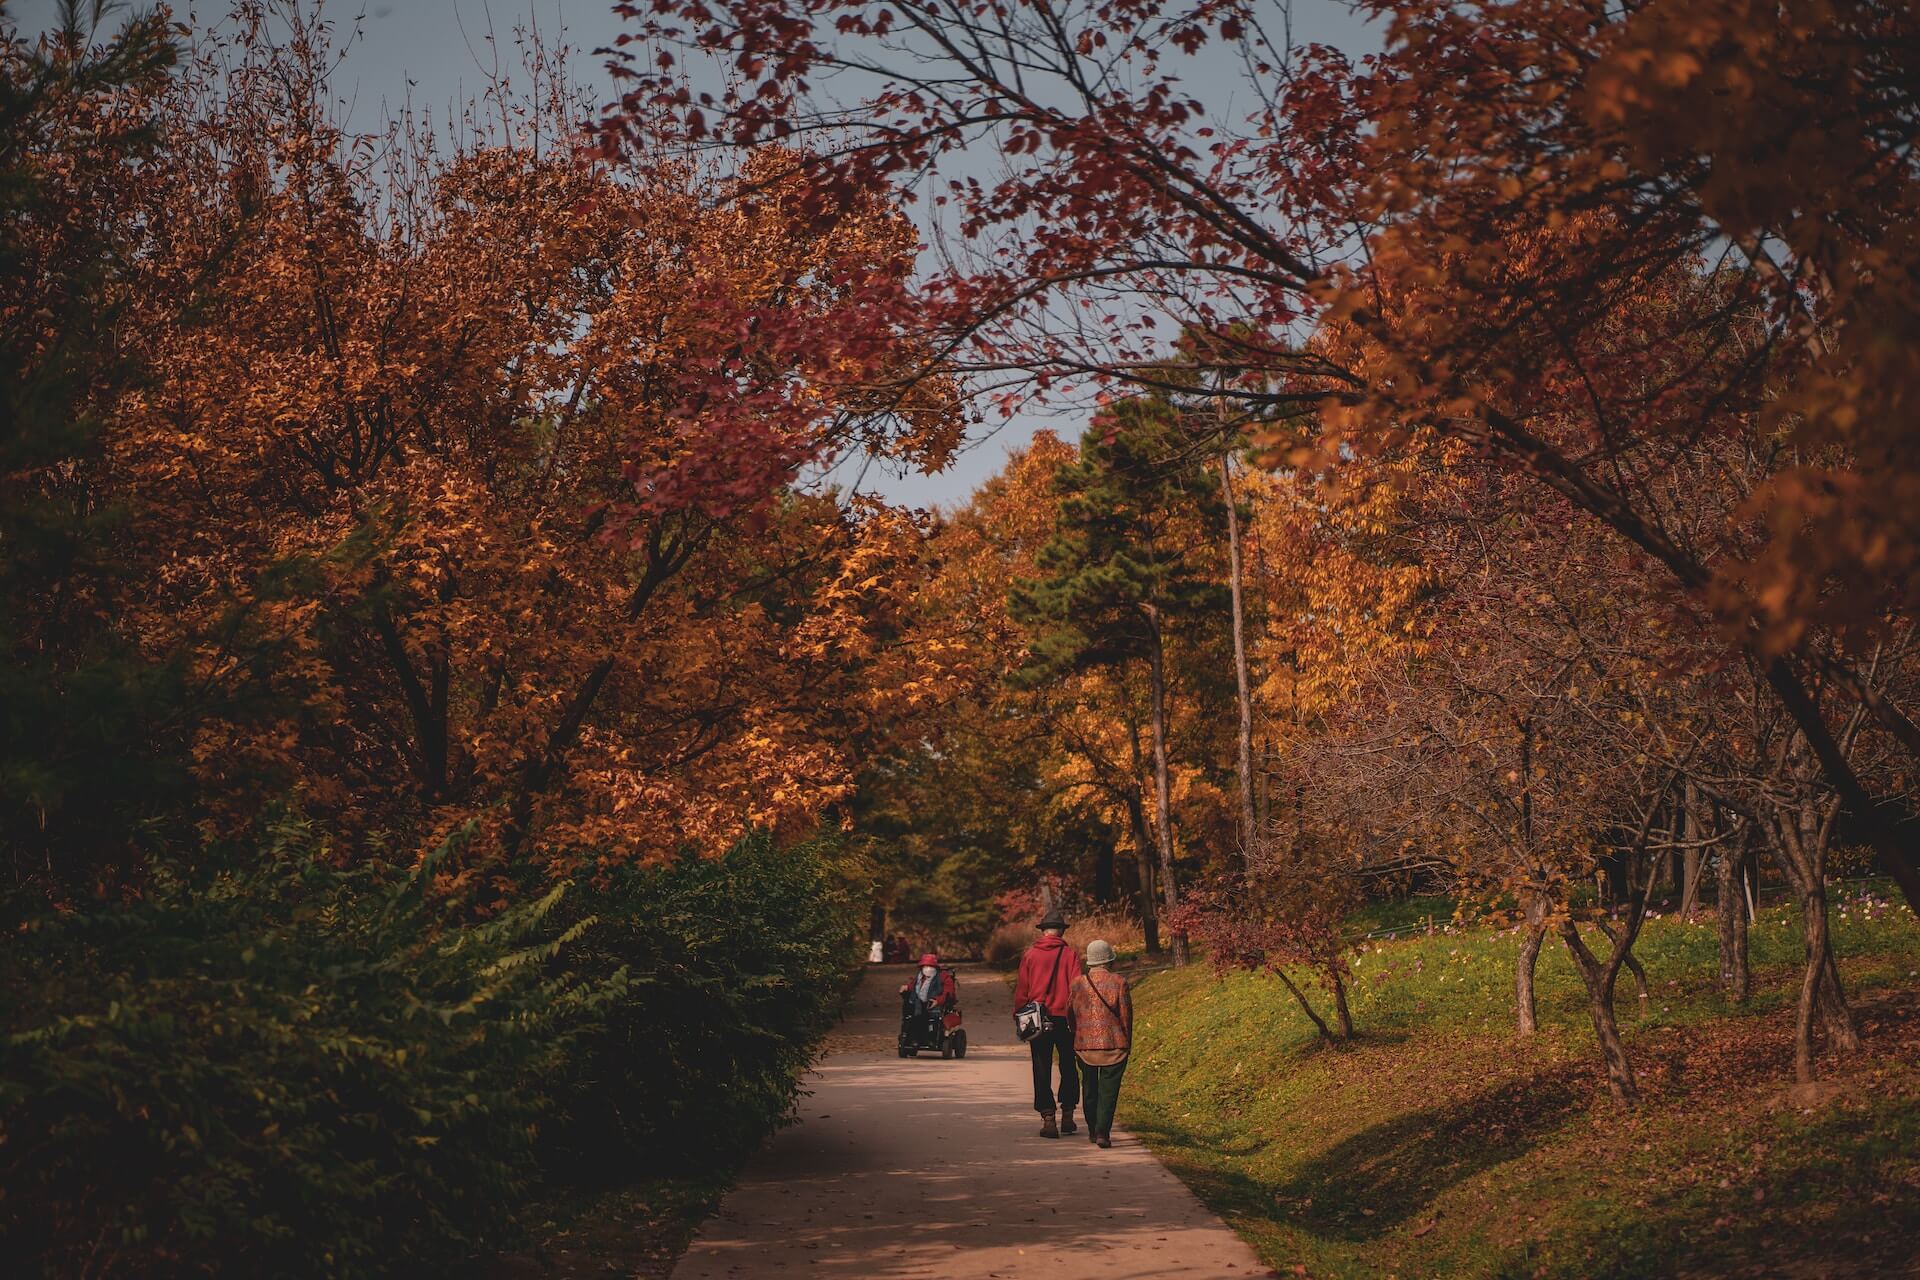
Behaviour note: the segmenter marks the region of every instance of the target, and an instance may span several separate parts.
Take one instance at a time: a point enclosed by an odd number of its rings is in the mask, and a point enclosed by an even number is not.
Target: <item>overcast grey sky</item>
[[[513,79],[521,66],[512,35],[522,25],[536,26],[545,44],[571,47],[573,76],[598,100],[614,97],[613,82],[593,50],[610,46],[624,27],[607,0],[327,0],[323,11],[335,25],[338,43],[357,30],[335,80],[352,128],[376,133],[406,100],[443,120],[482,90],[496,72]],[[959,505],[1042,425],[1074,438],[1082,425],[1072,418],[1019,417],[1003,425],[992,415],[987,424],[992,433],[977,436],[945,472],[932,476],[891,474],[878,462],[865,471],[860,487],[913,506]],[[1330,43],[1354,55],[1379,47],[1378,36],[1359,22],[1342,0],[1294,0],[1292,25],[1295,41]],[[57,10],[56,0],[2,0],[5,13],[25,31],[44,30]],[[174,0],[175,14],[199,27],[228,13],[227,0]],[[835,479],[851,486],[856,474],[844,469]]]

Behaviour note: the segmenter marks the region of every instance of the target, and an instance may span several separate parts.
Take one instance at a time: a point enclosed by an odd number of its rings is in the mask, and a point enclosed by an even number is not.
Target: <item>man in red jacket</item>
[[[1014,995],[1014,1009],[1038,1000],[1051,1017],[1052,1029],[1029,1041],[1034,1080],[1034,1107],[1044,1120],[1040,1135],[1049,1139],[1076,1132],[1072,1114],[1079,1102],[1080,1088],[1074,1056],[1073,1030],[1068,1018],[1071,985],[1082,971],[1078,954],[1063,940],[1066,922],[1059,909],[1049,909],[1039,924],[1043,934],[1021,959]],[[1057,1094],[1059,1118],[1056,1124],[1056,1094],[1053,1084],[1056,1057],[1060,1076]]]

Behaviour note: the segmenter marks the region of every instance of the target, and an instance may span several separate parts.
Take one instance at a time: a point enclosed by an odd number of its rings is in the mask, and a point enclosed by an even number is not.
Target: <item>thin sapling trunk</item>
[[[1747,848],[1751,840],[1751,825],[1742,831],[1742,842],[1738,851],[1724,846],[1716,852],[1716,919],[1718,936],[1720,979],[1722,986],[1734,1001],[1743,1003],[1749,998],[1750,988],[1747,947],[1748,906],[1743,882]]]
[[[1171,913],[1178,908],[1178,895],[1173,864],[1173,838],[1171,820],[1170,785],[1167,746],[1167,707],[1164,645],[1157,610],[1150,610],[1150,675],[1152,743],[1157,839],[1162,893],[1166,909]],[[1172,939],[1172,958],[1176,968],[1188,962],[1188,946],[1185,936],[1177,934]]]
[[[1273,965],[1271,970],[1293,997],[1303,1012],[1312,1023],[1324,1041],[1329,1044],[1336,1043],[1336,1038],[1324,1020],[1314,1009],[1304,993],[1280,965]]]
[[[1252,729],[1253,723],[1249,669],[1244,638],[1243,573],[1238,518],[1233,490],[1229,454],[1223,450],[1219,461],[1228,535],[1232,635],[1238,712],[1237,763],[1240,810],[1242,857],[1247,861],[1256,856],[1261,833],[1255,809],[1252,756]]]
[[[1536,891],[1523,891],[1524,919],[1515,968],[1517,1032],[1524,1036],[1533,1035],[1538,1029],[1535,978],[1538,958],[1546,935],[1546,896]]]

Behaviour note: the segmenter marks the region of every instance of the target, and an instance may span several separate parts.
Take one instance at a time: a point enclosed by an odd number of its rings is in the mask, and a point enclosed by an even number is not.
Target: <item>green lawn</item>
[[[1450,923],[1456,904],[1449,898],[1431,895],[1416,895],[1370,902],[1348,916],[1347,929],[1350,935],[1358,936],[1377,931],[1410,929],[1421,926],[1441,927]]]
[[[1542,1032],[1528,1042],[1512,1033],[1513,936],[1478,930],[1367,944],[1357,961],[1351,1001],[1360,1039],[1345,1049],[1322,1049],[1288,996],[1270,977],[1240,974],[1217,981],[1204,965],[1143,975],[1136,984],[1137,1044],[1121,1118],[1281,1273],[1347,1277],[1860,1276],[1915,1273],[1909,1225],[1920,1218],[1920,927],[1904,907],[1856,897],[1835,908],[1834,935],[1866,1048],[1851,1062],[1822,1061],[1819,1088],[1790,1090],[1792,992],[1800,943],[1790,908],[1765,908],[1753,931],[1754,999],[1740,1009],[1717,992],[1714,922],[1652,919],[1638,949],[1653,986],[1644,1008],[1623,974],[1619,1012],[1645,1100],[1625,1109],[1608,1099],[1577,977],[1557,940],[1543,952],[1539,974]]]

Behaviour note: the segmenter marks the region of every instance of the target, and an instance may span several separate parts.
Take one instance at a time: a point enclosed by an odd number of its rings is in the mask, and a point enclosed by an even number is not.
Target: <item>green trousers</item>
[[[1105,1136],[1110,1134],[1114,1119],[1118,1095],[1127,1064],[1123,1061],[1109,1066],[1093,1066],[1083,1062],[1079,1064],[1081,1083],[1081,1101],[1085,1123],[1091,1136]]]

